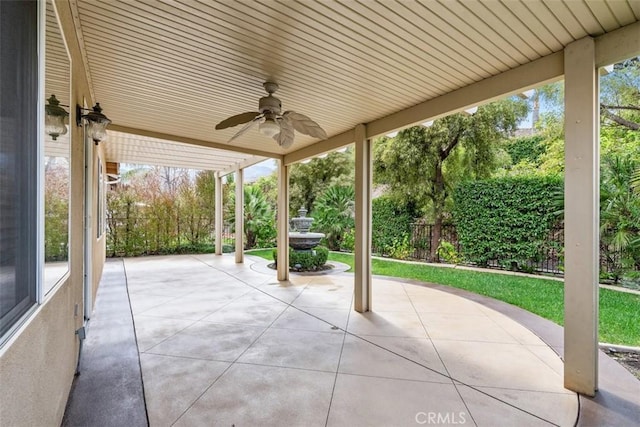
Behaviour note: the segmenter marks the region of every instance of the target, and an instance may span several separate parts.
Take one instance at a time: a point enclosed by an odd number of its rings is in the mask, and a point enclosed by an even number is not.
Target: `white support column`
[[[214,225],[215,231],[215,255],[222,255],[222,251],[223,213],[223,200],[222,177],[219,173],[215,173],[215,221]]]
[[[244,239],[244,199],[243,178],[244,172],[242,168],[237,168],[235,174],[235,183],[236,187],[235,194],[235,263],[243,263]]]
[[[371,211],[372,163],[372,142],[366,138],[366,125],[360,124],[354,128],[355,150],[355,252],[354,256],[355,278],[355,290],[354,309],[359,312],[366,312],[371,310],[372,297],[371,292],[372,286],[371,263],[371,226],[372,216]]]
[[[593,397],[598,387],[598,291],[599,269],[599,83],[595,60],[595,44],[592,38],[583,38],[567,46],[565,50],[565,252],[565,277],[564,300],[565,304],[564,335],[564,384],[566,388]]]
[[[288,242],[289,220],[289,166],[284,165],[284,160],[278,161],[278,184],[277,207],[277,279],[280,281],[285,281],[289,279],[289,246]]]

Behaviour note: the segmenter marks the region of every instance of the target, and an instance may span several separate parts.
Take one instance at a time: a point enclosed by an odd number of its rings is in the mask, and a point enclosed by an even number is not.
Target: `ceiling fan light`
[[[259,127],[259,131],[266,136],[271,137],[272,137],[280,132],[280,127],[278,123],[277,123],[272,119],[266,119],[264,122],[260,123]]]

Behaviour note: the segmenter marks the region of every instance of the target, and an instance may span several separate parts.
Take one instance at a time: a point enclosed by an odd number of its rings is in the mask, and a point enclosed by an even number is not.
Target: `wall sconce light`
[[[47,100],[48,103],[45,106],[45,132],[55,141],[58,137],[67,133],[67,128],[65,124],[65,119],[70,115],[60,104],[60,103],[53,93]]]
[[[86,119],[87,123],[87,133],[92,138],[96,145],[106,138],[106,127],[113,122],[103,114],[99,103],[96,103],[94,107],[90,110],[83,108],[76,104],[76,121],[78,126],[82,126],[82,118]],[[86,114],[82,114],[83,111],[90,111]]]

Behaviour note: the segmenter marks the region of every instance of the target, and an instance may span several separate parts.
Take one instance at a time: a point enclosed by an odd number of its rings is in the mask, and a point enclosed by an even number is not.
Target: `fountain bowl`
[[[320,243],[321,239],[325,237],[325,234],[321,233],[307,232],[289,232],[289,246],[295,250],[309,250],[315,248]]]

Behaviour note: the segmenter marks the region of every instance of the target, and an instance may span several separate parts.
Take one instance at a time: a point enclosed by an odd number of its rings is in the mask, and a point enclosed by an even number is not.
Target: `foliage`
[[[61,261],[66,261],[69,255],[68,251],[69,239],[69,166],[67,160],[56,157],[45,157],[45,166],[44,211],[44,258],[45,262]]]
[[[292,248],[289,248],[289,264],[291,270],[298,271],[314,271],[326,264],[329,254],[329,250],[323,246],[317,246],[316,248],[309,250],[296,250]],[[277,249],[272,249],[272,258],[277,264]]]
[[[640,166],[640,160],[636,160],[630,155],[624,156],[612,155],[603,158],[600,192],[601,197],[600,206],[600,232],[601,244],[605,249],[604,254],[613,271],[611,278],[617,283],[626,270],[640,270],[640,198],[633,190],[630,184],[633,174]]]
[[[401,238],[394,238],[389,248],[389,256],[395,259],[399,259],[401,260],[408,259],[411,254],[412,249],[410,244],[408,235],[405,235]]]
[[[259,188],[262,193],[274,212],[277,210],[277,172],[274,171],[272,174],[258,178],[252,185],[253,186]]]
[[[458,187],[454,195],[454,217],[458,235],[465,259],[485,266],[489,260],[502,259],[510,269],[524,266],[528,260],[535,260],[552,224],[554,208],[547,202],[562,185],[561,178],[548,176],[546,177],[507,177],[466,183]]]
[[[509,99],[481,106],[474,115],[454,114],[437,120],[429,127],[417,126],[399,132],[395,139],[383,138],[378,141],[375,147],[374,177],[379,184],[386,184],[396,199],[402,199],[413,204],[428,214],[430,220],[434,221],[434,231],[431,245],[433,259],[440,239],[448,199],[452,190],[458,183],[471,178],[486,178],[499,167],[499,150],[506,137],[515,131],[518,123],[527,113],[526,101]]]
[[[410,235],[411,225],[418,213],[413,205],[400,202],[386,196],[382,196],[372,200],[372,243],[373,251],[381,256],[391,255],[392,247],[398,249],[401,242]]]
[[[516,165],[522,162],[527,162],[538,166],[540,162],[540,157],[545,151],[544,147],[541,143],[544,138],[538,134],[533,136],[523,137],[511,139],[506,145],[505,148],[507,152],[510,156],[513,164]]]
[[[438,258],[446,263],[455,264],[459,264],[462,260],[455,248],[454,245],[449,242],[445,241],[441,241],[437,251]]]
[[[347,233],[343,235],[343,237],[341,245],[341,250],[343,250],[349,252],[353,252],[355,249],[355,230],[356,229],[352,228],[351,229],[347,231]]]
[[[123,182],[106,193],[107,201],[107,256],[132,256],[165,253],[187,253],[193,251],[208,251],[213,244],[214,201],[215,183],[211,172],[202,172],[195,174],[183,169],[174,170],[170,168],[149,168],[134,170],[125,176]]]
[[[315,210],[316,227],[322,232],[326,234],[326,238],[327,246],[332,250],[339,250],[344,236],[350,230],[354,228],[354,206],[355,194],[353,186],[332,185],[317,200]]]
[[[614,67],[614,71],[601,78],[601,88],[600,105],[601,121],[604,126],[622,127],[628,130],[636,131],[640,131],[640,57],[635,57],[617,64]]]
[[[275,218],[271,207],[260,187],[253,185],[244,187],[244,228],[246,240],[245,245],[245,249],[257,247],[259,241],[261,245],[272,246],[272,241],[276,238]]]
[[[290,177],[290,197],[289,204],[292,216],[303,206],[309,211],[309,215],[315,217],[315,205],[316,199],[322,195],[330,187],[336,185],[343,186],[352,185],[353,181],[354,165],[354,160],[352,150],[348,150],[344,153],[336,152],[329,153],[325,158],[317,158],[307,163],[299,163],[291,166]]]

